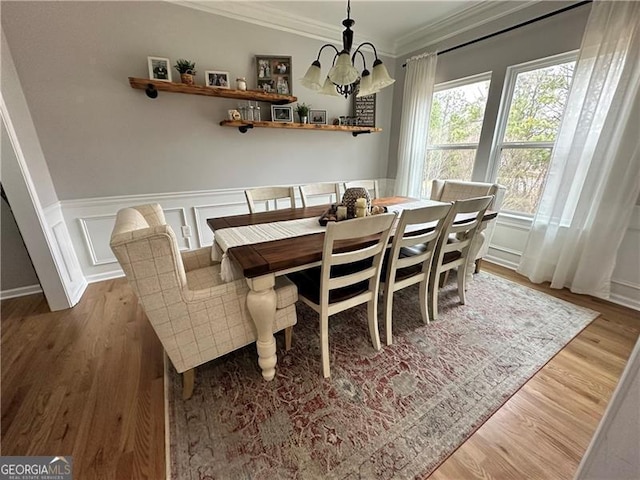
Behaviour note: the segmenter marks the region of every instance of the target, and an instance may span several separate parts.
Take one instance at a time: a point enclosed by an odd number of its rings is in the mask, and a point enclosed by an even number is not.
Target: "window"
[[[503,206],[503,210],[527,214],[535,214],[546,178],[549,163],[564,110],[574,70],[576,55],[571,53],[512,67],[507,70],[503,95],[492,153],[494,173],[491,177],[496,178],[498,183],[505,185],[507,189]]]
[[[432,179],[450,179],[471,180],[472,173],[481,132],[490,81],[490,73],[487,73],[437,85],[433,97],[429,128],[427,151],[423,174],[422,196],[428,198]]]

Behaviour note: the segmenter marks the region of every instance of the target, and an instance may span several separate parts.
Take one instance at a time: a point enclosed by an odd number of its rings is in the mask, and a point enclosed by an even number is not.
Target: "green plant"
[[[180,74],[189,74],[196,75],[195,67],[195,63],[184,59],[178,59],[174,68],[177,69]]]
[[[295,108],[296,112],[300,117],[304,117],[308,116],[310,105],[309,106],[304,103],[300,104],[298,103]]]

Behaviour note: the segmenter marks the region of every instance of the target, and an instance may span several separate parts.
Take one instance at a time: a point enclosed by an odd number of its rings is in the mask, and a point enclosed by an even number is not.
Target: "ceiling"
[[[521,9],[539,0],[483,0],[467,1],[463,0],[447,1],[426,0],[398,1],[351,0],[351,18],[355,20],[354,33],[354,47],[364,41],[371,41],[382,55],[397,57],[443,40],[449,37]],[[347,0],[299,1],[250,1],[168,0],[179,4],[240,20],[334,43],[341,42],[341,33],[344,28],[340,23],[346,18]]]

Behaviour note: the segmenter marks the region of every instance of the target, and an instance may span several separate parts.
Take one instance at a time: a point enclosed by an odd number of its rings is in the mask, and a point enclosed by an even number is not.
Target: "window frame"
[[[488,92],[491,86],[491,82],[492,72],[489,71],[441,83],[434,86],[433,97],[437,93],[442,91],[456,88],[484,81],[489,81],[489,87]],[[426,150],[462,150],[475,148],[477,153],[481,138],[479,137],[477,143],[460,143],[452,144],[448,143],[442,144],[436,144],[430,145],[428,142],[428,134]],[[484,116],[486,116],[486,103],[483,118],[483,125],[484,123]]]
[[[503,149],[524,149],[549,148],[551,157],[558,137],[552,142],[547,141],[541,142],[504,142],[510,110],[514,95],[517,78],[519,74],[573,61],[577,63],[579,50],[574,50],[567,52],[525,62],[507,67],[503,84],[503,88],[499,106],[495,129],[492,138],[488,167],[487,177],[490,181],[496,183],[498,176],[501,156]],[[515,218],[532,219],[536,214],[507,210],[501,212],[501,215],[509,216]]]

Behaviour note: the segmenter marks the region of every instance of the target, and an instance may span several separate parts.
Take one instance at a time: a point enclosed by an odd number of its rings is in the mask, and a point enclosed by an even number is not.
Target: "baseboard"
[[[0,300],[10,299],[39,293],[43,293],[40,284],[33,285],[6,290],[0,291]]]
[[[516,263],[508,261],[502,258],[491,255],[486,255],[482,260],[507,268],[511,270],[516,271],[518,266]]]
[[[90,284],[103,281],[124,277],[124,272],[120,269],[116,270],[88,275],[86,278],[88,283]]]

